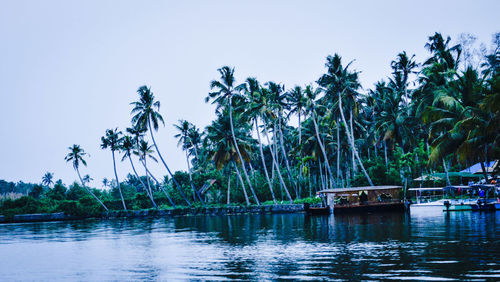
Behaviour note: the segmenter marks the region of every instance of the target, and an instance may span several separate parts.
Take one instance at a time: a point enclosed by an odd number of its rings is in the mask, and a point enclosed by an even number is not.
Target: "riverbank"
[[[76,216],[67,214],[63,212],[52,213],[23,214],[8,216],[0,215],[0,223],[18,223],[35,222],[58,221],[76,220],[92,218],[106,219],[117,218],[134,218],[157,217],[189,216],[192,215],[206,215],[210,216],[221,215],[225,215],[246,214],[251,213],[255,214],[278,213],[295,213],[304,211],[304,204],[281,204],[279,205],[273,205],[251,206],[247,207],[241,206],[217,207],[197,208],[181,208],[160,210],[152,209],[147,210],[121,211],[112,211],[103,213],[98,216]]]

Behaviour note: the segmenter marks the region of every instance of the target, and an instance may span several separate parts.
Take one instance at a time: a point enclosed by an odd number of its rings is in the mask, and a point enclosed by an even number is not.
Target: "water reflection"
[[[303,214],[251,215],[229,216],[202,216],[148,219],[86,220],[86,221],[0,225],[0,271],[3,280],[52,280],[56,278],[63,280],[158,280],[181,279],[221,280],[232,279],[256,280],[275,279],[357,279],[361,280],[380,279],[432,280],[461,279],[497,280],[500,276],[500,265],[496,262],[500,252],[500,213],[474,213],[468,212],[444,214],[440,209],[434,210],[416,210],[411,213],[326,216],[307,216]]]

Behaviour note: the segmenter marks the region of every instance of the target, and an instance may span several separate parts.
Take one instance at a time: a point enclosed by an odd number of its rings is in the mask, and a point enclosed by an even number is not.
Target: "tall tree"
[[[46,172],[42,178],[42,185],[45,185],[50,187],[50,185],[54,183],[53,180],[53,173],[49,172]]]
[[[87,164],[84,158],[86,154],[84,150],[83,150],[79,145],[75,144],[72,146],[67,148],[71,151],[66,155],[65,160],[67,162],[72,162],[72,165],[76,172],[82,184],[82,185],[86,191],[96,199],[107,212],[109,210],[108,209],[100,199],[88,188],[86,186],[80,174],[79,169],[80,164],[83,164],[85,167]]]
[[[326,65],[327,69],[327,73],[325,74],[318,80],[318,84],[322,86],[325,90],[325,95],[337,96],[338,106],[341,117],[344,124],[347,137],[351,147],[351,149],[370,185],[373,186],[373,183],[364,166],[356,148],[354,140],[354,131],[350,130],[345,117],[342,100],[347,99],[347,105],[351,118],[356,110],[355,105],[356,101],[357,89],[360,88],[360,84],[358,80],[358,73],[354,71],[353,72],[348,69],[351,63],[347,64],[347,66],[343,67],[340,56],[336,54],[333,56],[328,56]]]
[[[141,139],[139,143],[138,150],[133,152],[135,153],[134,154],[138,155],[141,163],[143,164],[146,176],[147,191],[148,191],[151,200],[156,209],[158,207],[157,206],[154,200],[153,193],[150,182],[148,174],[147,164],[147,160],[148,158],[156,162],[157,162],[157,160],[153,155],[152,145],[149,145],[147,141]]]
[[[199,201],[204,205],[203,199],[202,199],[194,185],[193,182],[191,167],[189,156],[189,149],[193,147],[193,143],[191,141],[190,136],[189,138],[190,131],[193,126],[192,124],[185,120],[179,120],[179,124],[173,126],[180,132],[173,137],[177,138],[179,140],[177,145],[182,147],[183,151],[185,152],[190,184],[192,190],[193,196],[193,201],[196,201],[198,195]]]
[[[266,164],[264,155],[262,142],[260,134],[260,128],[258,123],[259,119],[265,116],[269,115],[270,111],[268,110],[265,97],[260,90],[262,89],[257,79],[253,78],[247,78],[245,88],[246,97],[247,103],[246,112],[249,118],[253,119],[257,136],[258,137],[259,149],[263,168],[267,183],[274,203],[277,204],[272,184],[269,175]]]
[[[115,151],[119,151],[121,147],[121,143],[122,139],[121,138],[122,132],[115,128],[116,129],[109,129],[105,131],[105,136],[101,137],[101,149],[110,149],[112,153],[113,165],[116,183],[120,196],[123,206],[124,210],[127,211],[127,209],[121,188],[116,168]]]
[[[158,131],[160,121],[164,125],[164,121],[162,116],[159,112],[160,106],[160,102],[155,100],[154,95],[148,86],[142,86],[136,91],[139,95],[139,101],[133,102],[131,103],[134,107],[131,112],[132,116],[132,122],[135,128],[141,130],[145,130],[149,129],[150,135],[157,153],[168,172],[179,192],[188,205],[191,206],[191,202],[186,197],[181,187],[174,177],[159,150],[156,142],[154,138],[153,130]]]
[[[148,189],[148,188],[144,182],[138,174],[136,170],[133,162],[131,156],[134,150],[135,145],[134,138],[128,135],[127,135],[123,137],[121,146],[121,150],[123,154],[121,161],[128,159],[135,175],[141,184],[144,190],[150,199],[154,207],[156,208],[157,206],[153,196]]]
[[[230,121],[231,134],[235,147],[239,159],[248,185],[257,204],[260,205],[260,201],[259,201],[252,185],[245,166],[245,162],[241,153],[238,146],[234,131],[232,108],[233,100],[233,96],[239,96],[242,89],[244,89],[244,84],[236,85],[234,75],[234,69],[227,66],[224,66],[217,71],[221,74],[220,81],[214,79],[210,84],[210,88],[216,91],[210,92],[206,99],[206,103],[211,99],[213,100],[212,104],[217,104],[217,109],[223,106],[228,106],[228,113]]]

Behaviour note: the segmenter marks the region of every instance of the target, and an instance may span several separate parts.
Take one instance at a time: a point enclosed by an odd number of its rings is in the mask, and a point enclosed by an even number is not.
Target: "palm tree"
[[[371,179],[366,171],[356,148],[354,141],[354,133],[351,122],[351,130],[350,130],[345,118],[342,100],[347,99],[347,106],[349,109],[351,119],[353,116],[353,111],[356,101],[357,90],[360,86],[358,79],[358,73],[347,70],[352,62],[345,67],[342,67],[341,58],[337,53],[333,56],[328,56],[326,65],[327,69],[327,74],[325,74],[318,80],[318,84],[325,89],[325,94],[333,97],[337,96],[338,106],[341,117],[344,124],[347,137],[351,147],[351,149],[370,185],[373,186]],[[353,163],[353,170],[354,168],[354,161]]]
[[[320,89],[314,89],[311,85],[307,85],[304,91],[307,101],[306,106],[307,113],[309,114],[312,121],[314,125],[315,132],[318,144],[320,146],[326,166],[332,182],[333,180],[333,175],[329,163],[328,158],[325,147],[320,136],[319,128],[317,119],[316,108],[316,100],[317,96],[321,93]]]
[[[246,93],[248,105],[246,109],[246,112],[249,118],[253,119],[258,139],[259,147],[260,154],[263,168],[271,195],[274,203],[277,204],[274,192],[271,181],[269,177],[265,160],[258,121],[262,117],[271,114],[267,107],[266,100],[264,95],[262,95],[261,88],[257,79],[253,78],[247,78],[246,83],[245,91]]]
[[[448,155],[456,153],[459,161],[463,162],[467,160],[472,161],[480,161],[482,166],[485,179],[487,179],[487,172],[483,164],[488,158],[488,152],[489,144],[493,143],[495,136],[490,133],[487,129],[491,116],[480,110],[480,102],[484,96],[484,78],[479,77],[478,72],[469,66],[461,75],[457,75],[457,79],[449,83],[448,87],[441,89],[435,98],[433,105],[428,107],[423,117],[425,122],[430,123],[430,136],[432,140],[432,151],[429,158],[430,162],[436,162],[442,160],[446,172],[446,166],[444,159]]]
[[[137,178],[143,187],[151,201],[154,207],[157,208],[153,195],[149,193],[148,187],[146,185],[138,174],[136,170],[133,162],[131,156],[135,146],[133,137],[127,135],[123,137],[121,146],[120,148],[123,154],[121,161],[123,161],[127,158],[129,160],[134,173]]]
[[[192,190],[193,196],[193,201],[196,201],[196,197],[197,195],[200,201],[204,206],[204,203],[193,183],[192,174],[188,150],[193,146],[191,141],[189,137],[190,131],[192,127],[192,124],[185,120],[179,120],[179,124],[174,126],[180,133],[176,134],[174,137],[179,139],[177,146],[182,146],[183,151],[185,151],[189,177],[190,181],[190,185]]]
[[[407,90],[408,84],[408,79],[410,74],[414,74],[418,73],[414,70],[419,66],[414,60],[415,55],[410,56],[409,58],[405,50],[397,55],[397,59],[391,62],[391,66],[393,69],[394,73],[400,73],[402,78],[402,83],[404,86],[404,100],[406,104],[409,99]]]
[[[42,185],[45,185],[50,187],[50,185],[54,183],[53,180],[53,173],[49,172],[46,172],[42,178]]]
[[[109,186],[110,184],[109,180],[105,177],[104,179],[103,177],[102,183],[105,188]]]
[[[299,86],[295,86],[294,88],[288,91],[287,96],[288,103],[290,107],[290,111],[289,114],[294,114],[295,112],[298,116],[298,122],[299,142],[299,147],[302,143],[301,117],[305,114],[305,112],[307,100],[305,96],[301,87]]]
[[[140,97],[138,101],[130,103],[134,106],[130,114],[133,114],[132,121],[136,129],[145,130],[149,129],[150,135],[157,153],[181,195],[188,205],[191,206],[190,202],[185,195],[179,184],[175,179],[159,150],[153,134],[153,129],[157,132],[160,122],[164,124],[163,118],[159,112],[160,105],[160,101],[155,101],[155,97],[149,87],[145,86],[141,86],[137,91]]]
[[[92,179],[89,174],[87,174],[83,176],[83,179],[84,183],[89,184],[90,184],[91,181],[93,181],[93,177]]]
[[[287,155],[284,144],[283,133],[282,129],[284,121],[283,122],[284,111],[288,106],[286,101],[287,95],[284,91],[284,86],[271,81],[266,84],[269,90],[268,95],[270,100],[271,108],[273,111],[273,116],[276,117],[273,124],[274,126],[274,137],[279,136],[279,142],[282,154],[290,181],[294,188],[297,199],[298,197],[298,191],[296,183],[292,175]],[[277,145],[276,147],[276,158],[277,156]]]
[[[232,136],[232,133],[230,129],[231,125],[226,108],[222,112],[217,114],[218,118],[206,129],[207,133],[206,140],[207,138],[210,148],[209,157],[214,163],[217,170],[221,170],[229,164],[233,165],[240,181],[247,206],[251,204],[250,203],[243,179],[237,165],[239,160],[237,151],[240,151],[241,156],[248,161],[250,158],[249,151],[251,146],[247,140],[249,139],[248,130],[237,127],[234,131],[237,137]],[[233,142],[234,138],[238,140],[238,142]],[[239,148],[237,150],[235,144],[238,144]]]
[[[73,167],[77,173],[78,176],[83,186],[89,194],[93,196],[101,205],[107,212],[109,210],[108,209],[103,203],[90,189],[86,187],[82,178],[80,174],[79,169],[80,164],[87,165],[85,159],[84,161],[84,157],[86,154],[85,152],[79,145],[75,144],[71,147],[67,147],[70,151],[66,156],[65,158],[66,162],[72,162]]]
[[[217,110],[224,105],[228,107],[230,123],[231,134],[236,150],[248,185],[258,206],[260,204],[252,185],[246,169],[244,160],[238,146],[234,130],[232,111],[233,97],[239,95],[240,90],[244,89],[244,84],[239,85],[235,86],[234,69],[227,66],[224,66],[218,70],[221,76],[220,81],[214,80],[210,83],[210,88],[215,91],[209,93],[205,100],[207,103],[210,99],[214,99],[213,100],[212,104],[217,103]]]
[[[112,153],[113,165],[116,182],[117,187],[120,195],[124,210],[127,211],[127,209],[122,192],[120,183],[118,177],[116,167],[115,155],[115,151],[120,150],[122,140],[120,136],[123,133],[117,129],[109,129],[105,131],[105,136],[101,137],[101,149],[105,149],[109,148],[110,149]]]
[[[192,150],[194,153],[195,158],[198,163],[199,160],[199,154],[198,156],[199,147],[202,141],[202,136],[199,131],[199,130],[195,125],[191,125],[191,126],[188,132],[188,139],[190,143]]]
[[[148,174],[147,161],[148,158],[156,162],[157,162],[157,160],[153,155],[152,145],[149,145],[147,141],[143,140],[140,140],[138,148],[138,151],[134,151],[134,155],[135,154],[138,156],[140,161],[143,165],[145,170],[146,176],[147,191],[148,195],[153,203],[156,209],[158,207],[154,201],[153,194]]]

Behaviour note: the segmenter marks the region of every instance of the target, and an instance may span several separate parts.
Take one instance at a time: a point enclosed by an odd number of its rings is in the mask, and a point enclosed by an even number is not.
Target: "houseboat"
[[[402,197],[403,193],[401,186],[368,186],[366,187],[338,188],[319,191],[318,193],[320,197],[324,198],[325,207],[335,214],[339,213],[360,212],[396,211],[405,211],[405,204]]]

